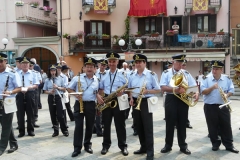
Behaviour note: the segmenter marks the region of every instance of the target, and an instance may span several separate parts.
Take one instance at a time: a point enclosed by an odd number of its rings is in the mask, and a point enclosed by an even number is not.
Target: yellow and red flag
[[[130,0],[130,9],[128,13],[128,16],[139,17],[155,16],[161,14],[167,15],[167,7],[166,0]]]
[[[208,0],[193,0],[193,11],[207,11],[208,9]]]
[[[100,14],[107,14],[108,12],[108,0],[94,0],[94,12]]]

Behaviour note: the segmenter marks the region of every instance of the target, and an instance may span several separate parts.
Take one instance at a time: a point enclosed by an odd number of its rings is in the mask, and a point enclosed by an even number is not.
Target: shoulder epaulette
[[[169,70],[164,70],[164,73],[167,73],[168,71]]]
[[[187,72],[186,70],[185,73],[189,74],[188,70]]]
[[[15,73],[16,71],[12,69],[11,72]]]
[[[207,77],[208,76],[204,76],[201,78],[205,80]]]
[[[151,71],[150,73],[153,75],[155,75],[155,72]]]

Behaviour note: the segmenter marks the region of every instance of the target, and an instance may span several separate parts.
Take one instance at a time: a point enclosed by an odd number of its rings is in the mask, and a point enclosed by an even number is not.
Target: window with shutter
[[[141,34],[145,34],[145,19],[143,18],[138,18],[138,31],[142,32],[141,33]]]
[[[142,32],[140,33],[143,34],[151,34],[153,32],[159,32],[159,34],[162,34],[162,17],[146,17],[142,18],[138,18],[138,31]]]
[[[196,16],[190,16],[190,33],[197,33],[197,29]]]
[[[162,17],[157,17],[156,20],[156,32],[159,32],[157,33],[162,34]]]
[[[189,26],[189,17],[187,16],[183,16],[182,19],[182,34],[185,35],[183,34],[188,34],[189,32],[189,28],[188,30]]]
[[[209,32],[216,33],[216,22],[217,24],[216,19],[216,15],[210,15],[209,18],[210,16],[209,21],[209,26],[210,24],[209,28]]]

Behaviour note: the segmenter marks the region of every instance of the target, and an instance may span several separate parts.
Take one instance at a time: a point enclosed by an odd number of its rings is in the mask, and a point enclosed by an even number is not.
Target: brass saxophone
[[[229,102],[224,93],[224,92],[221,87],[218,86],[219,91],[221,96],[224,103],[225,104],[220,105],[219,107],[220,109],[225,106],[228,108],[230,113],[232,112],[232,109],[229,104],[232,102],[230,100]]]
[[[83,106],[83,102],[82,97],[81,95],[79,99],[80,109],[80,113],[83,113],[84,107]],[[80,73],[79,71],[78,84],[78,92],[83,92],[82,88],[81,87],[80,77]]]
[[[136,101],[137,105],[135,109],[140,111],[140,106],[142,99],[144,90],[146,87],[146,83],[147,85],[146,80],[146,75],[142,86],[138,97]]]
[[[239,77],[235,74],[233,78],[233,82],[240,88],[240,81]]]
[[[117,97],[118,93],[122,91],[123,89],[127,87],[128,83],[128,80],[124,72],[123,72],[125,80],[126,80],[126,82],[123,86],[119,88],[114,92],[110,94],[106,97],[104,97],[103,102],[104,100],[104,104],[97,104],[96,108],[100,111],[98,112],[102,112],[105,109],[109,107],[111,108],[115,108],[117,104],[117,101],[116,100],[112,100]]]

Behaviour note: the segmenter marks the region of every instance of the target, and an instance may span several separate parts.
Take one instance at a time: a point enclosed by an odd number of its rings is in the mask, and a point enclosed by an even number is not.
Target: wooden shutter
[[[162,34],[162,17],[156,17],[156,32],[159,32],[159,34]]]
[[[216,33],[216,15],[210,15],[209,18],[209,27],[208,25],[209,29],[209,32]]]
[[[138,18],[138,31],[142,32],[141,33],[141,34],[145,34],[145,18]]]
[[[190,25],[191,23],[190,28],[190,33],[197,33],[197,27],[196,16],[190,16]]]
[[[85,35],[89,35],[87,34],[91,33],[91,21],[84,21],[84,29]],[[87,41],[86,37],[84,41],[85,41],[84,47],[85,46],[86,47],[90,47],[91,46],[90,41]]]
[[[166,33],[166,31],[171,29],[169,25],[169,17],[164,17],[163,21],[164,19],[164,33]]]
[[[105,34],[111,35],[111,23],[109,22],[105,22]]]
[[[189,34],[189,17],[187,16],[183,16],[182,19],[182,34],[184,35]]]

